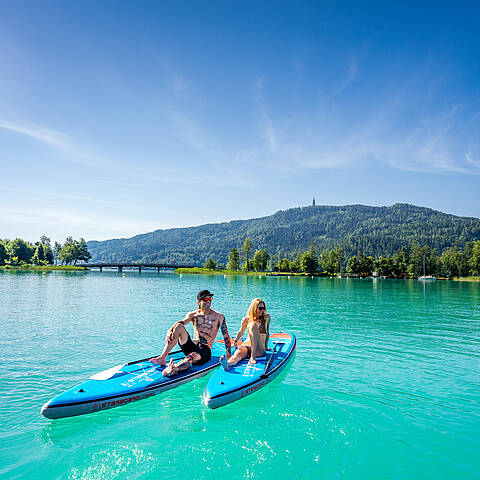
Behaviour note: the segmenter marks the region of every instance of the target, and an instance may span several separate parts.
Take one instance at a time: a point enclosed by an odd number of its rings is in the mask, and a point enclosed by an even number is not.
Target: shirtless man
[[[225,341],[226,353],[227,358],[230,358],[231,352],[230,339],[224,315],[211,309],[211,304],[213,295],[207,290],[201,290],[197,296],[198,310],[187,313],[184,319],[175,323],[167,332],[164,349],[160,356],[149,359],[153,364],[166,365],[167,356],[174,346],[178,343],[185,356],[181,361],[175,364],[172,358],[163,372],[163,376],[169,376],[188,369],[193,364],[201,365],[209,361],[211,357],[211,348],[220,327]],[[193,327],[194,335],[193,342],[185,326],[192,321]]]

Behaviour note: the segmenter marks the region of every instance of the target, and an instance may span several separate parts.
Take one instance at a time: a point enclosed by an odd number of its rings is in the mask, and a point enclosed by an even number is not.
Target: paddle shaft
[[[151,360],[149,359],[154,358],[151,356],[144,359],[138,360],[137,360],[127,363],[127,365],[136,364],[134,363],[139,363],[141,362]],[[178,353],[182,353],[182,350],[177,350],[175,351],[170,351],[168,355],[176,354]]]
[[[282,345],[285,343],[283,342],[275,342],[275,345],[272,353],[265,367],[264,373],[259,377],[262,379],[268,378],[267,377],[267,373],[273,358],[273,357],[277,350],[277,346]]]

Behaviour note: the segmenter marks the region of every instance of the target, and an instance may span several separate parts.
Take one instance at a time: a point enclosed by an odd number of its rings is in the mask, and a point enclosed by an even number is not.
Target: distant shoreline
[[[272,276],[281,277],[302,277],[337,278],[337,275],[314,274],[285,272],[262,272],[250,271],[246,272],[242,271],[226,270],[214,270],[201,267],[196,267],[192,268],[178,268],[174,270],[175,274],[209,275],[252,276],[264,276],[268,277]],[[42,266],[36,265],[25,265],[21,266],[3,265],[0,270],[37,271],[90,271],[91,269],[87,266],[61,265],[46,265]],[[467,277],[455,277],[450,280],[458,282],[480,282],[480,276],[471,276]],[[341,278],[360,278],[364,279],[373,278],[381,278],[379,277],[359,277],[346,275]],[[437,280],[449,280],[446,278],[437,277]],[[387,279],[391,277],[384,277]]]
[[[198,275],[202,274],[207,275],[223,275],[252,276],[259,276],[296,277],[337,278],[337,275],[328,275],[314,274],[314,275],[303,273],[279,272],[259,272],[251,271],[247,272],[230,270],[214,270],[201,267],[195,267],[193,268],[177,268],[173,273],[180,274],[187,274]],[[468,282],[480,282],[480,276],[471,276],[469,277],[456,277],[450,280],[453,281]],[[358,278],[367,279],[372,277],[350,277],[345,276],[344,278]],[[437,280],[449,280],[446,278],[442,278],[438,277]],[[412,279],[402,279],[405,280],[415,280],[414,278]],[[379,277],[373,277],[374,278],[381,278]]]

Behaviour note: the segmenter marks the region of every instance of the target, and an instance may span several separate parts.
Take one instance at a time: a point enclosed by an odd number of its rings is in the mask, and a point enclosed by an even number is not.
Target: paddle
[[[267,375],[266,375],[270,366],[274,355],[277,351],[277,347],[285,344],[285,342],[275,342],[275,345],[271,355],[266,365],[263,373],[260,377],[261,379],[265,379],[268,378]]]

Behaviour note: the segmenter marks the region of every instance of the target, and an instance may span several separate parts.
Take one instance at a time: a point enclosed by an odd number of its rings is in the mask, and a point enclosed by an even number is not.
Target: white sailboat
[[[418,280],[423,281],[436,281],[436,278],[433,276],[429,275],[425,275],[425,256],[423,256],[423,275],[419,277],[418,276]]]

